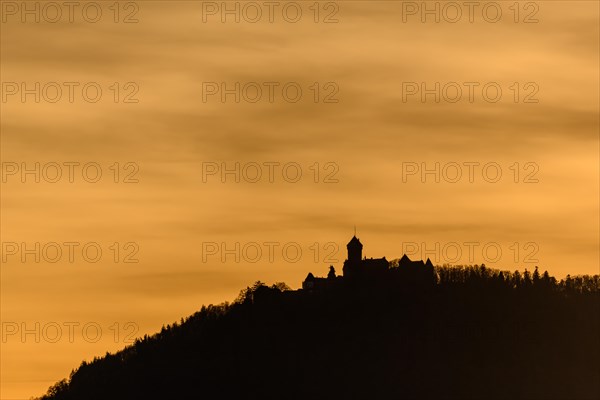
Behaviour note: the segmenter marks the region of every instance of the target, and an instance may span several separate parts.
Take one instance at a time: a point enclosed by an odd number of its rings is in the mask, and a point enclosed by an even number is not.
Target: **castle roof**
[[[422,267],[421,266],[427,265],[422,260],[414,261],[409,258],[405,253],[399,261],[398,265],[401,266],[409,266],[409,265]],[[430,260],[427,261],[431,264]]]
[[[362,248],[362,244],[359,239],[355,236],[353,236],[351,240],[348,242],[347,247],[356,246],[358,246]]]

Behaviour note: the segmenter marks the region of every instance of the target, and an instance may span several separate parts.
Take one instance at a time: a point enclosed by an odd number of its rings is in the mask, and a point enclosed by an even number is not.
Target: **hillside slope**
[[[267,286],[258,283],[242,292],[234,304],[204,307],[201,311],[151,337],[145,337],[121,351],[81,365],[70,377],[51,388],[43,400],[220,399],[504,399],[600,399],[600,296],[598,276],[570,278],[559,283],[547,276],[492,271],[484,267],[446,268],[437,267],[434,280],[409,279],[393,268],[385,276],[371,279],[344,280],[319,291],[285,291],[282,285]]]

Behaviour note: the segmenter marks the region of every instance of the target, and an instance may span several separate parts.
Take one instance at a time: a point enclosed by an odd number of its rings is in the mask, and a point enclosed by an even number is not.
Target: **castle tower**
[[[362,250],[363,246],[357,237],[353,235],[353,238],[348,242],[347,247],[348,256],[347,260],[351,263],[359,264],[362,259]]]

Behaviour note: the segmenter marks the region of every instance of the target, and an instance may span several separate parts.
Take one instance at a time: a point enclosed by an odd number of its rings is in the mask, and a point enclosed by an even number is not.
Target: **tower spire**
[[[356,236],[356,225],[354,225],[354,236]]]

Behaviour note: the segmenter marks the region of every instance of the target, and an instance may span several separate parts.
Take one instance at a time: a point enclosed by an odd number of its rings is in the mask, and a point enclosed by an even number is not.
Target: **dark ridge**
[[[233,303],[206,307],[179,323],[168,325],[155,335],[143,337],[121,351],[83,363],[69,377],[50,388],[43,400],[198,399],[520,399],[600,399],[600,279],[599,275],[571,277],[558,281],[546,273],[500,271],[480,266],[435,267],[429,262],[414,262],[406,257],[390,262],[384,259],[365,259],[351,247],[358,241],[349,243],[349,256],[344,265],[344,277],[337,276],[332,266],[326,279],[309,274],[301,290],[291,291],[283,282],[270,286],[258,282],[242,291]]]

